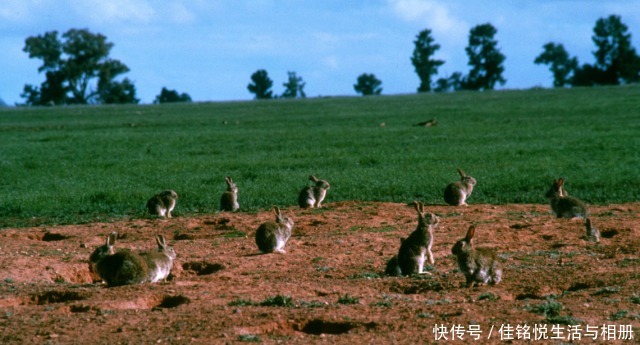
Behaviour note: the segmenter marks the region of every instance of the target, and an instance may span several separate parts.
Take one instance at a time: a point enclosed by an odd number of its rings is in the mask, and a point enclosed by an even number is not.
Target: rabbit
[[[460,270],[466,276],[466,286],[471,287],[476,284],[497,284],[501,281],[502,275],[501,263],[497,259],[497,254],[492,249],[484,248],[474,248],[472,242],[475,231],[475,226],[471,226],[467,232],[465,238],[458,240],[452,248],[452,252],[457,258],[457,262]]]
[[[590,218],[586,218],[585,221],[586,235],[585,239],[589,241],[596,242],[596,243],[600,242],[600,233],[598,229],[594,226],[593,226]]]
[[[466,202],[467,198],[471,196],[473,189],[476,183],[476,181],[473,177],[469,176],[461,169],[457,169],[457,170],[461,177],[461,181],[451,183],[445,188],[444,193],[444,199],[447,204],[454,206],[469,206]]]
[[[278,252],[284,254],[286,253],[284,248],[291,235],[294,224],[293,220],[282,215],[280,210],[277,206],[273,208],[276,218],[276,222],[266,222],[260,225],[256,232],[255,241],[260,251],[264,253]]]
[[[147,207],[149,214],[168,218],[172,218],[171,212],[172,212],[176,204],[176,200],[178,196],[176,192],[172,190],[165,190],[155,195],[147,201],[146,207]]]
[[[115,286],[144,283],[148,278],[149,274],[149,270],[147,262],[143,257],[127,249],[120,249],[116,251],[114,247],[117,237],[117,232],[113,232],[107,236],[106,244],[97,248],[90,256],[89,261],[90,269],[93,273],[97,273],[104,282],[109,286]]]
[[[238,189],[236,185],[228,175],[225,179],[227,184],[227,189],[222,195],[220,201],[220,211],[229,211],[233,212],[239,209],[238,196]]]
[[[301,208],[320,208],[321,204],[324,199],[326,195],[327,191],[330,187],[329,183],[325,180],[319,179],[312,175],[308,178],[316,184],[313,186],[309,186],[302,189],[299,195],[298,203]]]
[[[172,247],[166,245],[166,241],[163,235],[156,235],[156,242],[158,246],[157,251],[143,252],[139,254],[147,261],[148,271],[147,282],[153,283],[166,280],[169,275],[176,257],[176,253]]]
[[[432,127],[437,125],[437,120],[434,118],[415,124],[414,126],[428,127]]]
[[[564,188],[564,182],[563,178],[560,178],[555,181],[545,195],[549,200],[552,211],[556,214],[557,218],[575,218],[573,217],[585,218],[588,216],[588,212],[585,203],[574,197],[568,196],[568,194]]]
[[[414,205],[418,215],[418,227],[406,239],[402,240],[397,257],[398,266],[402,275],[407,276],[415,274],[430,274],[424,271],[424,264],[427,259],[432,266],[435,262],[431,249],[434,237],[433,232],[439,222],[439,218],[433,214],[424,212],[424,205],[420,202],[415,202]]]

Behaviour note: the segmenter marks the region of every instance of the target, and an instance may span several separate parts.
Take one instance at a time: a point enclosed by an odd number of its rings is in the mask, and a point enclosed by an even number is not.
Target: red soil
[[[471,341],[475,327],[479,327],[482,342],[499,343],[529,334],[533,340],[542,324],[547,326],[547,337],[562,335],[564,342],[590,343],[597,328],[597,343],[605,340],[601,331],[614,329],[616,340],[605,343],[639,343],[640,335],[640,216],[640,203],[591,207],[592,220],[604,236],[599,244],[585,241],[582,221],[554,218],[546,205],[472,205],[468,207],[424,206],[441,218],[433,248],[436,262],[429,275],[399,278],[382,276],[387,259],[397,253],[401,237],[406,237],[416,226],[415,209],[404,204],[347,202],[325,204],[321,210],[282,209],[295,220],[293,235],[285,248],[288,254],[259,254],[253,236],[259,224],[272,218],[271,210],[257,213],[219,213],[195,218],[146,219],[68,226],[57,226],[0,230],[0,343],[234,343],[256,341],[271,343],[433,343],[439,335],[451,340],[453,331],[461,331],[462,339]],[[117,247],[138,250],[155,248],[154,235],[163,234],[179,254],[169,282],[108,288],[94,280],[88,269],[88,256],[114,230],[120,235]],[[476,226],[475,245],[497,249],[504,266],[503,281],[496,286],[464,287],[464,277],[458,270],[450,249],[472,223]],[[576,321],[579,327],[571,328],[562,321]],[[447,332],[436,332],[435,326],[445,326]],[[530,331],[517,334],[528,325]],[[620,340],[633,335],[634,340]],[[285,301],[285,306],[273,305]]]

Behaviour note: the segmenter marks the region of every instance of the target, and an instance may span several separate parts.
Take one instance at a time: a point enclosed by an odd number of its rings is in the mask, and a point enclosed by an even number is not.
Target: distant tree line
[[[535,58],[534,63],[548,65],[553,75],[555,87],[576,86],[613,85],[636,83],[640,80],[640,57],[631,44],[631,35],[628,31],[628,27],[622,22],[620,16],[612,15],[606,18],[601,18],[597,20],[592,38],[596,48],[594,52],[595,64],[586,64],[580,65],[576,57],[571,57],[562,44],[550,42],[543,46],[543,52]]]
[[[273,82],[268,75],[268,71],[261,69],[251,74],[251,82],[247,87],[250,93],[253,93],[256,99],[289,98],[307,98],[304,89],[305,83],[301,77],[297,76],[296,72],[288,71],[288,81],[282,85],[286,88],[280,96],[274,95],[271,89]]]
[[[614,85],[640,82],[640,57],[631,44],[631,36],[626,25],[622,23],[620,16],[612,15],[611,16],[597,20],[592,38],[596,46],[594,54],[597,63],[580,65],[576,57],[570,57],[563,45],[551,42],[544,45],[542,53],[534,59],[534,63],[548,65],[553,75],[553,87],[578,86]],[[458,71],[447,78],[441,78],[432,84],[432,77],[437,74],[437,69],[445,62],[431,58],[440,47],[431,36],[431,31],[427,29],[419,33],[414,42],[415,48],[411,60],[421,81],[418,92],[427,92],[433,90],[439,92],[453,90],[491,90],[498,83],[502,85],[507,81],[502,77],[504,57],[497,47],[497,41],[493,38],[498,31],[490,24],[483,24],[470,29],[469,43],[466,49],[471,69],[468,75],[464,76]]]
[[[164,87],[163,87],[160,94],[156,97],[153,103],[169,103],[188,102],[192,101],[191,97],[186,93],[179,94],[176,90],[170,90]]]
[[[613,15],[597,20],[592,39],[597,49],[594,53],[596,60],[595,65],[585,64],[580,66],[576,57],[569,57],[562,44],[548,43],[543,46],[543,52],[535,59],[534,64],[548,64],[553,75],[555,87],[574,86],[616,85],[626,83],[634,83],[640,81],[640,58],[631,44],[631,35],[619,16]],[[420,80],[417,92],[443,92],[461,90],[493,90],[497,84],[504,85],[507,80],[503,77],[505,56],[500,52],[496,38],[497,29],[487,22],[470,29],[468,45],[465,49],[468,57],[468,64],[471,68],[468,74],[464,75],[460,72],[455,72],[449,76],[433,80],[444,61],[432,58],[441,46],[435,42],[430,29],[423,30],[416,36],[411,62]],[[364,73],[358,76],[354,88],[356,92],[364,96],[380,94],[382,82],[372,74]],[[257,99],[272,97],[269,90],[272,84],[265,70],[260,70],[252,75],[253,84],[249,84],[249,91],[255,94]]]
[[[59,37],[57,30],[26,38],[24,50],[30,57],[43,60],[38,72],[44,73],[45,79],[39,86],[26,84],[21,95],[27,105],[138,103],[135,85],[129,78],[118,79],[130,69],[123,63],[108,56],[113,46],[102,34],[95,34],[85,29],[71,29]],[[609,85],[636,83],[640,80],[640,57],[631,43],[631,33],[618,15],[597,19],[592,39],[597,49],[593,52],[596,63],[580,65],[576,57],[571,57],[562,44],[550,42],[542,46],[543,52],[535,58],[534,63],[548,65],[553,77],[553,87]],[[495,36],[498,30],[487,22],[470,29],[468,44],[465,50],[470,68],[466,75],[460,72],[436,79],[438,69],[446,62],[433,58],[441,46],[435,42],[430,29],[420,31],[413,42],[414,49],[410,60],[420,80],[417,92],[444,92],[460,90],[493,90],[497,84],[504,85],[507,80],[503,77],[505,56],[501,53]],[[251,75],[251,81],[246,88],[258,99],[289,98],[305,98],[305,81],[294,72],[289,71],[282,94],[276,95],[272,90],[273,82],[265,69],[259,69]],[[382,81],[370,72],[359,75],[353,87],[356,92],[365,96],[382,94]],[[191,96],[163,87],[153,103],[191,102]]]

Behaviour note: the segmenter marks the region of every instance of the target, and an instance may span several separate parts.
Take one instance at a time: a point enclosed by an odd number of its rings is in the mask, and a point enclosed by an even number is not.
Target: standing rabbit
[[[300,195],[299,193],[298,203],[301,208],[320,208],[321,204],[324,199],[326,195],[327,191],[330,187],[329,183],[325,180],[319,179],[312,175],[308,178],[316,184],[313,186],[308,186],[301,190]]]
[[[460,271],[466,276],[466,286],[471,287],[476,284],[496,284],[501,281],[502,273],[502,268],[497,258],[497,254],[492,249],[484,248],[474,248],[472,241],[475,231],[475,226],[471,226],[467,232],[465,238],[458,240],[452,248],[452,253],[457,257],[457,261]]]
[[[276,216],[276,222],[266,222],[260,225],[256,232],[255,241],[260,251],[264,253],[278,252],[284,254],[286,253],[284,247],[291,235],[294,224],[293,220],[283,215],[278,207],[274,207],[273,209]]]
[[[585,203],[574,197],[569,196],[564,188],[564,182],[563,178],[556,179],[546,194],[546,196],[549,200],[552,211],[556,214],[557,218],[575,218],[573,217],[587,218],[588,212]]]
[[[90,255],[89,262],[91,271],[98,274],[105,283],[109,286],[114,286],[143,283],[148,279],[149,271],[147,261],[141,256],[127,249],[120,249],[116,251],[114,247],[117,237],[117,233],[113,232],[107,236],[105,245],[99,247]]]
[[[147,202],[146,206],[148,210],[149,214],[168,218],[172,218],[171,214],[176,204],[176,200],[178,196],[176,192],[172,190],[165,190],[155,195],[151,198]]]
[[[433,214],[425,212],[423,204],[416,201],[414,205],[418,215],[418,223],[417,227],[406,239],[402,240],[397,257],[398,266],[402,275],[407,276],[415,274],[429,274],[424,269],[424,264],[427,259],[432,266],[435,262],[431,249],[434,237],[433,232],[439,222],[439,218]]]
[[[238,189],[236,185],[228,175],[225,179],[227,184],[227,189],[222,195],[220,201],[220,211],[229,211],[233,212],[239,209],[238,196]]]
[[[457,170],[461,177],[461,181],[451,183],[445,188],[444,193],[444,199],[447,204],[454,206],[467,206],[466,199],[470,197],[474,188],[476,181],[473,177],[469,176],[461,169],[457,169]]]
[[[159,248],[155,251],[152,251],[140,253],[140,255],[147,261],[148,271],[147,281],[153,283],[161,281],[166,281],[166,279],[169,275],[176,257],[176,254],[173,248],[167,245],[164,235],[156,235],[156,242]]]

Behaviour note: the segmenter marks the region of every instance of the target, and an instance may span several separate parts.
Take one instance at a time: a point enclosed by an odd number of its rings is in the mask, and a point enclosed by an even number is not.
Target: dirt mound
[[[4,343],[233,343],[237,342],[338,343],[418,343],[457,339],[496,342],[539,337],[557,342],[586,341],[612,341],[638,344],[640,324],[640,216],[639,203],[591,207],[592,219],[603,235],[600,243],[588,242],[582,221],[553,218],[547,205],[472,205],[468,207],[424,206],[442,219],[436,231],[433,251],[436,262],[426,275],[399,278],[383,276],[386,261],[398,252],[401,237],[406,237],[416,226],[415,210],[408,204],[346,202],[327,204],[320,210],[282,209],[295,220],[293,235],[286,247],[287,254],[259,254],[253,237],[259,224],[274,217],[269,210],[255,214],[237,213],[218,213],[197,218],[147,219],[107,223],[0,230],[0,341]],[[112,230],[119,233],[118,247],[139,250],[155,249],[154,235],[163,233],[179,255],[168,283],[105,288],[88,270],[88,257],[95,247],[101,245]],[[458,270],[450,249],[472,224],[476,226],[475,245],[497,249],[504,268],[503,280],[498,286],[464,287],[464,277]]]

